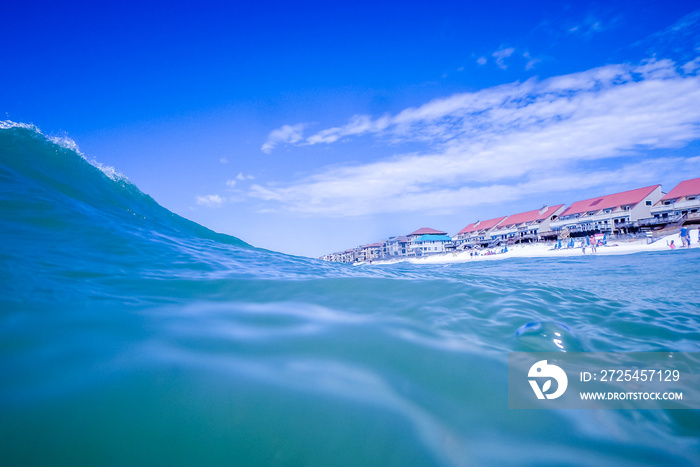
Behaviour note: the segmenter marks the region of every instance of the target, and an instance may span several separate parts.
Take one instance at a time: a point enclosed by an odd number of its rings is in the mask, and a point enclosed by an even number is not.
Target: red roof
[[[371,243],[373,244],[362,245],[360,248],[364,249],[367,248],[375,248],[380,247],[384,244],[380,243]]]
[[[415,235],[447,235],[447,233],[445,232],[429,228],[421,228],[410,234],[409,233],[410,236]]]
[[[628,205],[636,205],[661,185],[651,186],[600,197],[593,198],[586,200],[575,202],[559,216],[562,216],[593,211],[598,211],[609,208]]]
[[[481,222],[473,223],[468,225],[458,233],[458,235],[473,232],[484,230],[487,230],[495,226],[500,222],[508,216],[505,216],[497,218]]]
[[[550,217],[559,209],[565,205],[561,204],[556,206],[548,207],[544,211],[540,210],[535,210],[509,216],[508,216],[507,220],[500,225],[502,226],[509,226],[536,221],[541,221]]]
[[[695,179],[687,180],[681,182],[666,195],[660,199],[661,201],[680,198],[682,197],[694,195],[700,195],[700,177]]]

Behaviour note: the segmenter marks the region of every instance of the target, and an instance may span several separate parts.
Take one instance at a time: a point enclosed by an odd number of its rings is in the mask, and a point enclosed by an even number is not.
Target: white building
[[[384,256],[382,251],[384,244],[379,242],[360,246],[359,250],[359,254],[357,259],[360,261],[367,262],[375,260],[380,258]]]
[[[665,223],[674,222],[680,220],[684,217],[688,220],[696,220],[700,219],[700,178],[687,180],[680,183],[667,194],[662,197],[651,209],[651,213],[655,223]]]
[[[492,240],[491,231],[508,217],[504,216],[484,221],[479,221],[469,224],[456,235],[453,238],[454,243],[459,246],[465,244],[469,246],[486,245]]]
[[[441,235],[426,234],[419,237],[415,237],[411,242],[410,247],[417,256],[432,254],[444,253],[446,251],[446,247],[451,244],[452,238],[445,234]]]
[[[400,257],[411,256],[414,254],[410,248],[410,241],[407,236],[390,237],[386,242],[386,248],[387,256],[392,257]]]
[[[431,228],[423,227],[407,235],[409,241],[415,240],[414,239],[424,235],[447,235],[447,232],[437,230]]]
[[[582,232],[590,233],[594,232],[623,233],[641,226],[639,221],[643,219],[651,219],[651,207],[660,200],[663,195],[660,184],[576,202],[560,214],[558,219],[551,222],[550,227],[554,232],[566,228],[573,233]]]
[[[540,209],[526,212],[509,216],[495,227],[490,233],[491,237],[501,240],[524,241],[535,241],[539,239],[541,233],[549,232],[551,222],[557,218],[565,209],[564,204],[553,206],[544,206]]]

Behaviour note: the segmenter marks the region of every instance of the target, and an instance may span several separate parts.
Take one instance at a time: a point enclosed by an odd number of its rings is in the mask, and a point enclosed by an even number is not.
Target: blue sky
[[[239,237],[255,246],[314,257],[429,226],[454,234],[471,222],[658,183],[667,191],[681,180],[700,176],[700,12],[697,2],[424,2],[251,2],[247,4],[216,2],[120,2],[112,4],[8,1],[0,18],[0,118],[37,125],[45,134],[71,137],[88,157],[115,168],[168,209],[215,230]]]

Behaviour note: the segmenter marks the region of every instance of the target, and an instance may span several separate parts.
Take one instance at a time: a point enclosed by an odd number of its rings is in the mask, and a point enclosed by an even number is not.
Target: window
[[[652,201],[650,200],[646,200],[645,203],[646,206],[650,206],[652,205]]]

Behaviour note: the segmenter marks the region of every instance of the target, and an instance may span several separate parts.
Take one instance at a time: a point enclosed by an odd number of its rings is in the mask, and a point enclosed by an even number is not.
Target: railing
[[[678,227],[682,225],[686,220],[687,218],[687,214],[682,214],[676,217],[678,219],[673,222],[668,224],[667,227]]]
[[[637,223],[640,226],[655,226],[660,225],[677,226],[686,221],[687,216],[683,214],[679,214],[672,217],[663,217],[644,219],[639,220]]]
[[[486,248],[493,248],[499,246],[502,240],[497,238],[492,240],[488,243]]]

